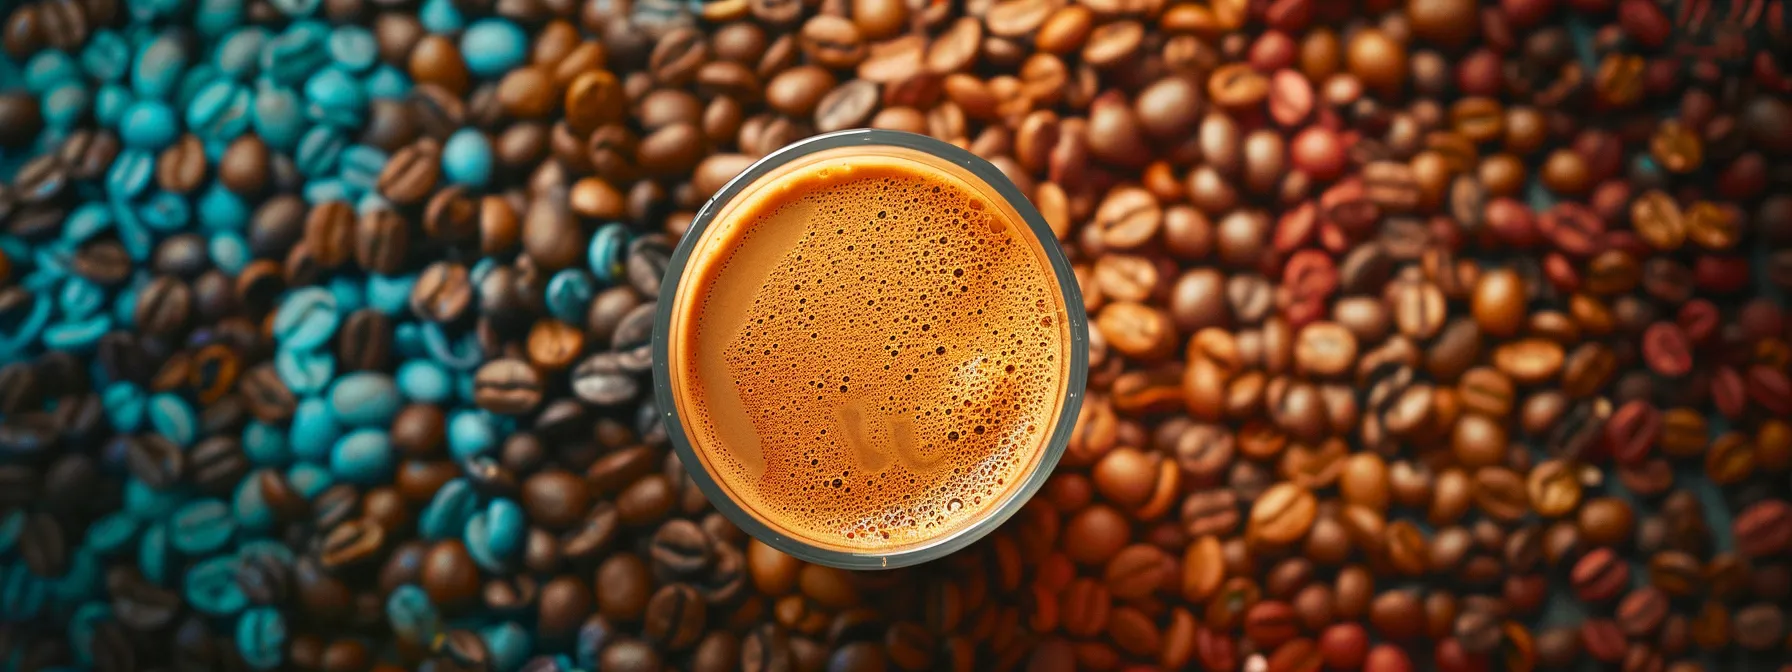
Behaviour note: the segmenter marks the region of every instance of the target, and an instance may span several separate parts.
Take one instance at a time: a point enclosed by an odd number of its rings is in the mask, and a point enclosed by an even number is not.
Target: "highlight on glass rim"
[[[1775,0],[4,0],[0,13],[0,670],[389,672],[932,671],[1522,672],[1555,668],[1645,672],[1792,671],[1792,6]]]

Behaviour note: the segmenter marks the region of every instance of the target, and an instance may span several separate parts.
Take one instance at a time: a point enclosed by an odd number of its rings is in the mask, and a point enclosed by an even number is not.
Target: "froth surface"
[[[887,550],[937,539],[979,519],[1025,476],[1046,440],[1064,393],[1069,347],[1061,297],[1048,263],[1012,212],[989,202],[959,178],[910,159],[862,156],[769,177],[717,224],[722,240],[694,257],[688,328],[679,329],[682,414],[693,444],[713,474],[753,515],[815,543],[860,551]]]

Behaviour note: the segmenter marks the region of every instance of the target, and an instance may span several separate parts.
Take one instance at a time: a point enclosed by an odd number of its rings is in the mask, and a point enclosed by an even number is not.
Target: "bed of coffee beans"
[[[1259,672],[1600,669],[1640,672],[1781,669],[1792,652],[1792,321],[1778,292],[1792,285],[1792,10],[1784,2],[1683,0],[20,0],[6,4],[0,47],[0,669],[450,671],[1197,669]],[[1071,254],[1092,321],[1091,387],[1059,471],[1013,521],[966,552],[909,570],[856,574],[803,563],[747,538],[708,505],[670,449],[648,376],[652,312],[670,251],[704,199],[757,157],[809,134],[865,126],[929,133],[987,157],[1029,194]]]

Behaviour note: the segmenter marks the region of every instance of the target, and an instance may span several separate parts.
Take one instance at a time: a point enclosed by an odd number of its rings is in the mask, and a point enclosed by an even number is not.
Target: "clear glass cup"
[[[995,166],[965,150],[930,137],[900,131],[858,129],[820,135],[801,140],[763,157],[729,182],[700,209],[673,254],[659,298],[653,341],[655,393],[669,437],[688,474],[717,509],[741,529],[779,550],[806,561],[845,569],[879,569],[912,565],[943,557],[983,537],[1017,512],[1045,482],[1067,447],[1081,403],[1088,372],[1088,325],[1078,285],[1067,258],[1048,225],[1022,192]],[[919,543],[890,550],[852,551],[815,543],[747,510],[712,471],[682,421],[673,369],[673,322],[681,312],[680,303],[693,250],[705,244],[715,222],[742,195],[805,166],[857,155],[875,155],[907,157],[956,176],[1031,230],[1035,250],[1050,263],[1062,299],[1067,323],[1070,363],[1065,375],[1064,395],[1045,441],[1019,484],[1011,487],[978,518]]]

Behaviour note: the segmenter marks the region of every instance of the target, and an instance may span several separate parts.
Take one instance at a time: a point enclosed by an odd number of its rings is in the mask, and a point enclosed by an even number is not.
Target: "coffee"
[[[798,158],[761,175],[724,204],[693,246],[672,309],[668,339],[670,382],[689,444],[712,478],[746,512],[776,532],[815,546],[846,552],[893,552],[926,545],[969,527],[1003,504],[1037,467],[1067,400],[1073,361],[1071,314],[1045,248],[1013,205],[977,175],[924,151],[893,146],[831,148]]]

